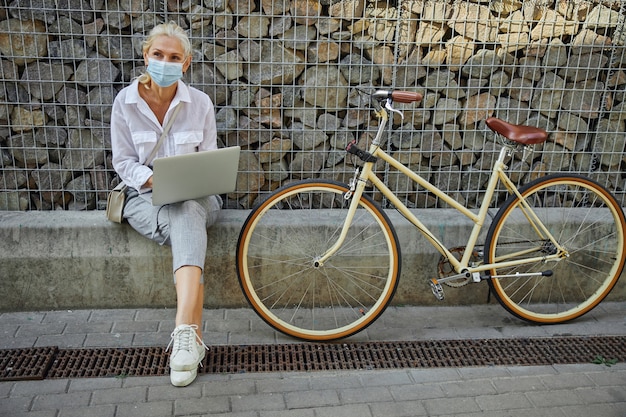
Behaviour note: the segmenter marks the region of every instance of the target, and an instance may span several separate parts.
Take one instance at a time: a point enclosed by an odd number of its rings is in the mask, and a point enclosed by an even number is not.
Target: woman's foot
[[[176,327],[171,336],[171,340],[166,350],[172,346],[172,351],[170,357],[170,368],[175,371],[192,371],[196,369],[201,360],[200,355],[200,351],[198,348],[198,343],[204,345],[196,333],[197,325],[187,325],[183,324]]]
[[[187,371],[176,371],[172,369],[170,371],[170,379],[173,386],[179,387],[183,387],[187,386],[193,382],[197,376],[197,366],[193,370]],[[199,356],[199,362],[200,366],[203,359],[204,359],[206,351],[206,345],[202,344],[197,344],[197,348]]]

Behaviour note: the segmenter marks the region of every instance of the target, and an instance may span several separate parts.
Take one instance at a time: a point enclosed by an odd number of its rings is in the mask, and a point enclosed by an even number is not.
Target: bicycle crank
[[[444,283],[449,286],[454,288],[458,288],[468,284],[472,281],[470,274],[455,274],[454,268],[447,257],[443,256],[442,255],[438,263],[438,282]],[[454,255],[457,260],[461,261],[466,247],[457,247],[449,249],[450,253]],[[476,264],[479,260],[479,253],[476,251],[472,251],[471,264]]]

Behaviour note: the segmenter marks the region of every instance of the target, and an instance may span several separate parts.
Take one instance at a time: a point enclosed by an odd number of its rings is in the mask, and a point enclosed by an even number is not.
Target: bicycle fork
[[[335,254],[343,244],[353,220],[360,200],[366,185],[366,181],[363,174],[359,175],[359,171],[357,167],[354,175],[349,184],[349,191],[344,194],[343,198],[346,200],[350,200],[350,203],[346,217],[339,236],[333,245],[323,254],[314,260],[314,267],[318,268],[323,266],[326,260],[327,260]],[[371,162],[369,168],[371,170]]]

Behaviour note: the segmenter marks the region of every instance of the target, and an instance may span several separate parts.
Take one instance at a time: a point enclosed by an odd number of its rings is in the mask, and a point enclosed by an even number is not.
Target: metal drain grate
[[[569,337],[510,339],[421,341],[407,342],[381,342],[330,344],[318,344],[306,343],[275,345],[212,346],[198,373],[228,373],[376,369],[464,367],[502,365],[518,366],[589,363],[599,356],[621,362],[626,361],[626,336],[612,337]],[[169,353],[158,347],[133,348],[63,349],[44,348],[0,350],[0,380],[129,376],[150,376],[167,375]]]
[[[53,360],[59,350],[57,347],[46,347],[44,348],[20,349],[0,350],[0,381],[5,380],[40,380],[44,378],[52,365]]]

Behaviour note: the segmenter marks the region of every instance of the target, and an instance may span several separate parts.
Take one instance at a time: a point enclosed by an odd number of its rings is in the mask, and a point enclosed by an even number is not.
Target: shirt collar
[[[181,80],[176,81],[178,84],[176,93],[172,101],[172,104],[175,105],[179,102],[191,102],[189,87]],[[139,83],[136,78],[131,85],[127,94],[125,102],[128,104],[138,103],[140,99],[139,92]]]

